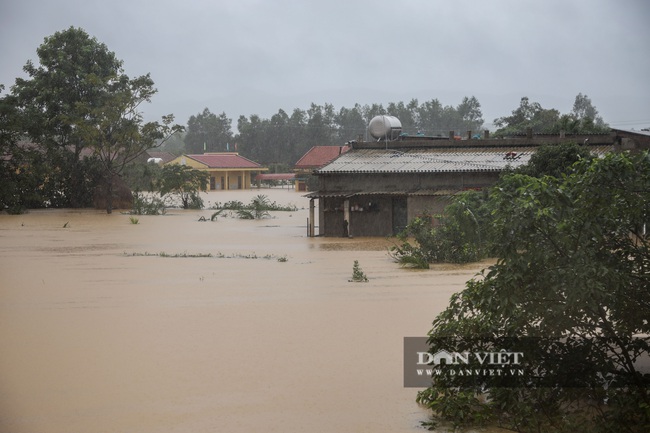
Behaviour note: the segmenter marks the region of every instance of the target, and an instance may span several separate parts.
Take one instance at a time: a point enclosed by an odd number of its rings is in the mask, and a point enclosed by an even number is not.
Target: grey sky
[[[171,112],[181,124],[207,107],[214,113],[225,112],[235,125],[239,115],[269,117],[279,110],[308,109],[310,103],[332,103],[336,109],[361,104],[438,100],[444,105],[457,105],[465,95],[478,97],[486,124],[515,110],[522,96],[567,114],[578,92],[588,95],[607,123],[614,127],[639,129],[650,126],[650,2],[643,0],[495,0],[491,1],[447,0],[335,0],[321,1],[299,0],[180,0],[0,0],[0,82],[10,87],[28,59],[36,59],[36,50],[45,37],[71,26],[84,28],[123,60],[126,73],[132,77],[150,72],[159,92],[143,110],[149,120]]]

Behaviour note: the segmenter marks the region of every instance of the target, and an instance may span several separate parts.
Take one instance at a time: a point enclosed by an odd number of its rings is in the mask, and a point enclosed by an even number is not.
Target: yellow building
[[[222,152],[218,153],[208,153],[202,154],[182,155],[170,161],[166,164],[176,164],[185,165],[199,170],[208,172],[210,177],[209,190],[219,190],[250,189],[252,176],[256,173],[269,170],[258,163],[241,156],[236,152]]]

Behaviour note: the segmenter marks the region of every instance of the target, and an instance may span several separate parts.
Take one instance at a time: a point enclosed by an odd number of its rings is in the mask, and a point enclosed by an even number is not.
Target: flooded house
[[[402,134],[398,119],[387,116],[377,116],[369,124],[369,133],[377,141],[365,142],[349,142],[350,149],[312,173],[318,178],[318,190],[306,195],[311,198],[308,233],[312,236],[390,236],[399,233],[412,219],[425,213],[440,214],[455,194],[469,190],[481,190],[495,184],[501,172],[507,168],[515,168],[527,163],[532,155],[540,145],[574,142],[586,145],[595,153],[606,153],[614,150],[621,143],[616,133],[584,136],[533,136],[531,132],[521,137],[502,139],[492,139],[487,132],[478,137],[470,132],[461,140],[452,132],[446,137],[409,136]]]
[[[227,190],[250,189],[252,180],[257,173],[269,170],[258,163],[244,157],[235,152],[220,152],[216,153],[192,154],[184,154],[166,163],[185,165],[209,173],[209,190]]]

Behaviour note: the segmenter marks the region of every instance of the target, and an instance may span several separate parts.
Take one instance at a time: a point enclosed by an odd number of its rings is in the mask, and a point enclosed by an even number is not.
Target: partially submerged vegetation
[[[352,279],[348,281],[351,282],[367,282],[369,281],[366,275],[361,268],[359,264],[358,260],[355,260],[353,266],[353,270]]]
[[[225,254],[220,252],[214,253],[190,253],[186,252],[178,253],[170,253],[163,251],[157,253],[143,252],[144,253],[132,252],[130,253],[124,252],[123,255],[129,257],[150,257],[173,258],[206,258],[229,259],[251,259],[274,260],[281,262],[287,262],[288,260],[287,256],[285,255],[280,256],[272,254],[259,255],[253,252],[248,254],[240,253]]]
[[[555,178],[571,175],[576,169],[573,165],[579,161],[589,161],[592,157],[587,149],[576,144],[542,146],[532,157],[530,162],[515,171],[505,173],[493,188],[483,191],[467,191],[455,196],[442,214],[437,215],[425,214],[412,220],[397,237],[398,243],[390,248],[389,253],[396,261],[405,267],[428,269],[430,263],[463,263],[476,262],[490,256],[494,257],[496,249],[502,241],[501,234],[494,232],[495,214],[500,198],[505,191],[512,189],[516,179]]]
[[[418,394],[418,402],[433,410],[432,427],[442,421],[458,426],[494,424],[519,432],[643,432],[650,431],[650,374],[639,365],[640,360],[648,361],[650,345],[650,249],[646,229],[647,217],[650,213],[650,154],[613,153],[593,160],[582,159],[557,176],[533,176],[517,173],[505,175],[489,199],[489,217],[490,249],[497,262],[467,284],[465,290],[453,296],[447,309],[437,316],[429,333],[430,353],[479,353],[503,351],[523,354],[520,367],[524,374],[514,379],[498,375],[435,375],[431,386]],[[462,366],[472,372],[485,367],[475,362]]]

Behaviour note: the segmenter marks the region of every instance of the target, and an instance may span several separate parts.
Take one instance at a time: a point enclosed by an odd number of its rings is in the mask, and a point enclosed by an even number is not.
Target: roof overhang
[[[351,198],[351,197],[380,195],[381,196],[453,196],[463,191],[456,190],[442,189],[443,190],[422,189],[423,190],[405,191],[317,191],[304,195],[304,197],[313,198]]]

